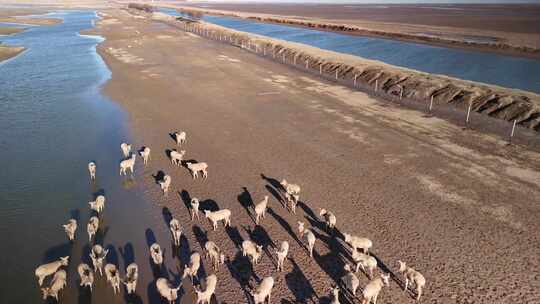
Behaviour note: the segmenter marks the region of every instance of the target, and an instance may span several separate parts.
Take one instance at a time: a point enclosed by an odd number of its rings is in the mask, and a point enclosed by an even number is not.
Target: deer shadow
[[[160,170],[154,175],[153,173],[152,176],[153,177],[156,184],[160,184],[158,183],[164,180],[165,175],[164,171]]]
[[[111,244],[110,244],[104,249],[108,250],[108,252],[106,258],[106,263],[109,263],[115,265],[120,271],[118,254],[115,247]]]
[[[180,245],[178,249],[177,256],[180,262],[184,265],[188,263],[190,258],[191,251],[189,241],[186,236],[183,233],[180,238]]]
[[[109,226],[102,227],[104,226],[101,224],[105,222],[100,219],[100,224],[98,229],[94,237],[94,241],[93,244],[103,244],[107,235],[109,230],[110,230]]]
[[[281,184],[277,179],[270,177],[266,176],[265,174],[261,173],[261,178],[265,180],[267,182],[274,188],[279,191],[285,191],[285,190]]]
[[[332,252],[344,255],[348,259],[352,261],[351,251],[347,249],[344,242],[339,241],[344,239],[344,237],[337,227],[329,231],[328,230],[325,222],[321,222],[321,221],[317,219],[313,219],[307,216],[305,217],[312,227],[318,230],[312,229],[312,230],[316,235],[317,239],[322,241]],[[324,233],[320,233],[320,231]]]
[[[236,197],[238,201],[243,207],[246,211],[246,212],[254,223],[256,222],[254,215],[251,212],[250,207],[253,208],[254,206],[253,200],[251,195],[249,191],[248,191],[246,187],[242,187],[243,191],[243,192]]]
[[[176,149],[166,149],[164,152],[166,157],[170,160],[171,160],[171,152],[176,151]]]
[[[187,190],[183,190],[180,192],[178,192],[178,194],[180,197],[186,208],[188,212],[191,212],[191,199],[192,199],[188,191]]]
[[[141,297],[135,293],[129,294],[126,291],[124,294],[124,300],[126,304],[143,304],[143,301]],[[153,302],[156,303],[160,303],[158,302]],[[154,304],[151,302],[150,302],[150,303]]]
[[[277,247],[266,231],[262,226],[256,225],[252,231],[249,227],[243,227],[248,234],[251,240],[255,242],[258,245],[262,245],[264,251],[269,258],[272,262],[275,268],[277,268],[277,263],[274,258],[274,256],[270,250],[271,247],[274,251]]]
[[[317,216],[312,210],[309,206],[308,206],[302,201],[298,201],[297,206],[298,207],[300,207],[304,212],[304,213],[310,217],[315,221],[318,221],[318,217]]]
[[[187,166],[188,163],[197,163],[199,162],[195,159],[184,159],[186,160],[182,160],[181,165],[182,166],[185,168],[191,173],[191,171]]]
[[[174,144],[177,144],[175,132],[171,132],[173,133],[168,133],[170,137],[174,142]]]
[[[170,223],[173,218],[173,216],[171,212],[167,207],[163,207],[162,209],[162,213],[163,219],[167,228],[171,227],[170,226]]]
[[[194,235],[201,248],[204,249],[205,247],[206,242],[209,241],[207,234],[208,233],[197,225],[194,225],[192,229]]]
[[[250,282],[252,277],[254,278],[256,282],[260,282],[260,278],[254,273],[253,267],[251,263],[248,258],[243,256],[241,251],[237,251],[232,259],[228,259],[225,263],[228,270],[233,278],[237,281],[241,288],[245,296],[249,303],[251,303],[251,295],[249,290],[254,289]]]
[[[91,268],[93,264],[91,258],[90,259],[91,248],[92,250],[91,244],[87,244],[82,247],[81,254],[80,262],[83,263],[85,263],[91,266]]]
[[[304,246],[302,241],[301,241],[293,230],[293,229],[288,222],[270,208],[268,208],[267,213],[271,215],[285,230],[299,245]]]
[[[58,245],[53,246],[47,249],[44,254],[42,258],[42,262],[47,263],[57,260],[61,257],[67,256],[71,256],[71,255],[73,251],[73,244],[70,240],[68,242]]]
[[[106,192],[103,188],[99,188],[101,189],[98,189],[92,193],[92,196],[94,200],[99,196],[101,195],[106,196]]]
[[[217,202],[211,199],[205,199],[207,200],[202,200],[199,202],[199,206],[200,210],[208,210],[213,212],[216,211],[220,210],[218,205]]]
[[[161,304],[163,303],[160,295],[157,289],[156,284],[158,278],[154,278],[147,286],[147,296],[148,302],[146,303],[153,304]]]
[[[153,277],[156,279],[160,277],[164,274],[164,264],[158,265],[154,264],[152,257],[149,255],[148,259],[150,266],[152,270]],[[152,244],[157,243],[157,241],[154,232],[149,228],[147,228],[145,232],[146,241],[149,252],[152,245]],[[162,253],[164,257],[165,255],[165,250],[166,249],[162,248]]]
[[[229,226],[225,228],[227,234],[231,240],[234,244],[237,249],[241,249],[241,244],[242,246],[243,239],[239,232],[238,228],[230,226]]]
[[[118,248],[124,262],[124,269],[130,264],[135,262],[135,256],[134,249],[132,243],[128,242],[123,248],[121,247]]]
[[[78,209],[74,209],[70,211],[71,220],[72,219],[73,219],[77,221],[78,224],[80,221],[80,210]]]
[[[88,287],[86,286],[81,286],[79,285],[77,289],[78,291],[78,296],[77,300],[78,304],[91,304],[92,302],[92,293]]]
[[[287,207],[286,201],[284,199],[280,193],[274,188],[268,185],[265,185],[265,187],[270,194],[285,208]]]
[[[319,299],[313,287],[296,262],[292,257],[289,259],[293,267],[292,271],[285,275],[285,280],[288,287],[291,291],[295,297],[296,303],[307,303],[311,300],[312,303],[317,303],[316,299]]]

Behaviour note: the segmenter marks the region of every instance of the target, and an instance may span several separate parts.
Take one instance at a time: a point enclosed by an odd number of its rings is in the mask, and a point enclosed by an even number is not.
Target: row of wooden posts
[[[252,52],[263,55],[265,58],[267,55],[267,50],[266,46],[261,48],[258,44],[253,44],[248,38],[247,43],[242,39],[237,37],[233,37],[233,35],[224,35],[220,32],[214,31],[198,25],[194,23],[190,24],[182,21],[182,28],[186,31],[194,33],[211,39],[230,43]],[[472,103],[469,103],[465,122],[468,127],[470,125],[471,117]],[[511,142],[516,130],[517,121],[516,118],[513,122],[509,138],[509,142]],[[374,91],[376,94],[381,95],[379,92],[378,80],[375,80],[374,87],[365,87]],[[431,95],[428,110],[430,114],[432,113],[434,101],[434,96]],[[323,76],[323,70],[324,62],[319,62],[319,74]],[[353,81],[353,86],[358,87],[359,85],[357,81],[359,75],[355,74]],[[310,59],[305,59],[305,69],[310,71]],[[403,100],[403,87],[400,85],[399,100]],[[297,60],[298,54],[293,57],[293,65],[298,67]],[[388,98],[395,98],[394,94],[389,94],[383,91],[384,95]],[[286,53],[282,51],[282,61],[286,64]],[[273,46],[272,49],[272,58],[276,60],[276,52]],[[335,79],[339,81],[339,70],[336,68],[335,75]]]

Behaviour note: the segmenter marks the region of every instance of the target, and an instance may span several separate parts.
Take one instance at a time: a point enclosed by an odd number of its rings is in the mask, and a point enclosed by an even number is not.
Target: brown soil
[[[402,278],[396,273],[396,261],[400,258],[423,273],[428,280],[422,303],[533,303],[540,297],[538,248],[540,223],[537,199],[540,194],[540,155],[519,147],[509,147],[502,140],[459,128],[440,119],[424,117],[422,113],[393,106],[340,86],[320,81],[230,46],[219,44],[124,11],[107,11],[96,32],[107,38],[97,49],[112,71],[112,77],[104,91],[127,110],[135,139],[134,146],[151,146],[153,159],[137,179],[144,180],[145,195],[160,209],[168,210],[181,221],[190,249],[202,252],[204,238],[214,240],[231,260],[218,271],[217,299],[219,303],[247,303],[245,288],[265,276],[274,276],[273,303],[324,303],[331,285],[340,280],[344,263],[350,263],[348,251],[340,237],[340,232],[350,232],[374,240],[373,254],[379,259],[382,270],[392,272],[397,276],[379,297],[380,303],[412,303],[411,294],[401,291]],[[210,175],[207,180],[192,180],[186,168],[172,166],[164,151],[176,147],[168,133],[184,129],[188,135],[186,158],[208,162]],[[213,231],[205,220],[190,222],[186,202],[191,196],[200,198],[205,209],[216,205],[233,211],[232,228]],[[282,207],[276,180],[285,178],[302,186],[301,203],[295,216]],[[238,251],[239,243],[248,237],[268,247],[269,252],[253,269]],[[316,233],[315,257],[311,260],[297,238],[296,221],[305,221]],[[273,248],[284,239],[291,244],[290,257],[282,273],[275,272]],[[264,195],[270,195],[269,211],[261,226],[254,226],[252,204],[261,201]],[[322,206],[336,214],[338,231],[333,234],[325,231],[317,214]],[[159,169],[171,175],[173,183],[169,195],[164,197],[152,177]],[[153,278],[142,275],[140,285],[143,299],[154,289],[147,283]],[[192,292],[184,279],[186,292],[181,301],[188,301]],[[359,273],[362,288],[369,281],[364,274]],[[206,273],[212,272],[207,262],[203,261]],[[154,224],[165,229],[161,218]],[[176,272],[175,264],[167,268]]]
[[[376,6],[370,5],[357,7],[349,5],[279,5],[217,4],[207,5],[170,1],[169,4],[162,4],[192,12],[225,15],[253,19],[265,22],[283,23],[293,25],[311,27],[360,35],[374,36],[461,48],[470,48],[513,55],[536,57],[540,56],[540,33],[533,24],[540,22],[540,5],[474,5],[454,6],[450,7],[433,5],[388,5]]]

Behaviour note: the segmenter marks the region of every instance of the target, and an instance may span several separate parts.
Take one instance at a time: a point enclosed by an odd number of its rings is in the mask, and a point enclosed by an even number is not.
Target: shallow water
[[[360,56],[364,58],[381,61],[390,64],[430,73],[446,75],[458,78],[540,93],[540,60],[527,58],[522,58],[469,50],[465,50],[385,39],[348,35],[296,27],[258,22],[235,18],[205,15],[201,19],[211,23],[237,30],[289,41],[301,43],[328,50]],[[171,9],[160,8],[160,11],[174,16],[188,16]]]
[[[144,276],[150,272],[147,245],[149,238],[159,238],[168,231],[159,226],[155,234],[149,225],[162,217],[149,203],[144,201],[134,186],[137,179],[118,177],[118,163],[121,158],[120,143],[130,139],[125,125],[126,115],[121,108],[100,93],[100,88],[110,76],[110,72],[94,49],[101,38],[81,35],[80,31],[92,27],[92,20],[96,18],[95,12],[87,11],[53,13],[47,16],[63,18],[65,22],[52,26],[34,26],[23,32],[1,39],[8,44],[25,46],[27,50],[18,56],[0,64],[0,144],[2,168],[0,172],[0,240],[3,251],[0,255],[0,303],[40,303],[41,295],[34,273],[34,268],[43,263],[57,260],[59,256],[71,255],[68,270],[68,286],[61,296],[61,303],[125,302],[120,296],[113,299],[112,291],[103,278],[97,280],[93,296],[78,288],[76,268],[80,260],[90,264],[88,256],[89,248],[86,224],[91,215],[88,204],[97,192],[104,192],[107,200],[97,242],[110,249],[107,261],[118,264],[123,273],[126,265],[134,261],[138,262],[142,278],[140,295],[146,303],[146,286],[153,278]],[[78,220],[77,240],[73,243],[68,242],[62,226],[70,217]],[[87,165],[93,159],[98,165],[97,182],[89,182]],[[143,169],[139,162],[135,169]]]

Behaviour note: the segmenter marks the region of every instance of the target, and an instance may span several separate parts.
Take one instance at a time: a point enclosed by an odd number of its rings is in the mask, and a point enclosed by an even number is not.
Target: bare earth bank
[[[247,303],[245,288],[255,285],[258,279],[271,275],[277,280],[272,296],[284,303],[308,302],[328,299],[329,287],[343,275],[343,265],[351,262],[339,235],[326,232],[318,217],[318,208],[326,208],[337,214],[339,231],[368,237],[374,241],[373,251],[383,268],[396,274],[396,261],[401,258],[426,276],[428,282],[422,303],[532,303],[540,297],[538,248],[539,208],[536,199],[540,194],[540,155],[517,147],[507,147],[503,141],[471,131],[466,132],[444,121],[377,101],[364,94],[317,80],[230,46],[218,44],[121,10],[106,11],[96,31],[107,39],[97,49],[113,72],[104,92],[126,107],[137,145],[152,147],[153,158],[143,173],[145,195],[159,207],[181,221],[188,244],[175,262],[182,266],[191,250],[201,251],[206,238],[218,243],[230,259],[218,272],[217,302]],[[172,166],[164,153],[175,146],[168,133],[177,130],[186,130],[188,137],[186,158],[209,163],[209,177],[206,181],[192,180],[186,168]],[[232,228],[213,231],[205,220],[190,222],[186,204],[191,197],[199,197],[204,208],[216,207],[232,209]],[[282,207],[274,179],[285,178],[302,186],[301,203],[295,216]],[[251,238],[270,249],[253,269],[238,251],[241,240]],[[303,221],[312,226],[317,237],[314,258],[310,258],[297,240],[296,221]],[[401,276],[396,276],[390,287],[383,290],[378,300],[382,303],[412,303],[411,295],[400,290]],[[282,273],[276,273],[272,246],[279,244],[283,239],[291,243],[290,257]],[[265,194],[270,196],[269,211],[261,226],[253,225],[251,204],[259,202]],[[162,195],[152,175],[160,170],[172,176],[172,188],[167,198]],[[184,279],[187,293],[182,300],[187,301],[193,293]],[[364,274],[359,273],[362,288],[369,281]],[[204,259],[204,273],[213,272]],[[154,278],[142,276],[142,286]],[[154,224],[166,228],[162,220]],[[174,270],[176,265],[166,265]]]

